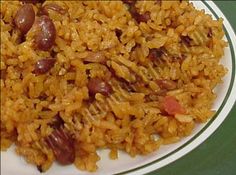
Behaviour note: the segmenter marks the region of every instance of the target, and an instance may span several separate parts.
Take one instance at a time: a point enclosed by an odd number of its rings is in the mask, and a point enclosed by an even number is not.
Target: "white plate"
[[[183,139],[178,143],[167,146],[163,146],[157,151],[147,156],[137,156],[135,159],[122,152],[119,153],[119,159],[114,161],[109,159],[107,150],[103,150],[99,152],[101,159],[98,163],[99,168],[96,173],[81,172],[72,165],[64,167],[55,164],[45,173],[43,175],[65,175],[100,174],[104,175],[117,173],[134,175],[147,173],[162,167],[174,161],[183,156],[195,148],[210,136],[219,126],[227,116],[235,101],[236,97],[232,92],[236,92],[235,71],[235,62],[236,44],[235,35],[232,28],[226,18],[216,5],[211,1],[204,2],[200,1],[193,1],[194,5],[199,9],[205,9],[206,13],[212,14],[215,19],[222,17],[224,20],[224,26],[226,34],[225,40],[229,41],[229,46],[225,50],[225,54],[221,62],[228,68],[229,72],[223,79],[224,83],[219,85],[216,90],[220,92],[214,104],[213,108],[217,110],[217,113],[208,123],[199,125],[195,128],[192,135]],[[1,152],[1,175],[42,175],[42,173],[39,173],[35,167],[25,162],[24,159],[16,155],[12,146],[7,152]]]

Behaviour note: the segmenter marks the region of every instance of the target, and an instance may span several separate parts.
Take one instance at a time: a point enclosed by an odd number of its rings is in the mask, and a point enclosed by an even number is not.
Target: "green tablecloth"
[[[220,127],[216,130],[214,134],[210,136],[207,140],[191,152],[183,157],[172,163],[156,171],[148,174],[151,175],[236,175],[236,104],[228,116]],[[229,21],[236,32],[236,1],[225,1],[214,1],[217,5],[222,11]]]

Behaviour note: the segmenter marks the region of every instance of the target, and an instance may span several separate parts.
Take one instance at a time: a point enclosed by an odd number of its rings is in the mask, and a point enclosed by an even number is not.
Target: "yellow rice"
[[[153,1],[137,1],[136,6],[140,13],[149,12],[151,19],[146,23],[137,24],[130,14],[125,4],[121,1],[54,1],[68,11],[64,16],[53,11],[48,12],[55,25],[57,33],[56,40],[53,50],[57,55],[57,62],[50,72],[36,77],[32,72],[35,62],[41,58],[50,56],[49,52],[35,50],[32,46],[32,38],[26,36],[26,41],[20,44],[17,43],[18,33],[14,31],[13,19],[22,3],[15,1],[1,1],[1,73],[5,72],[5,79],[1,78],[1,150],[4,151],[15,143],[17,154],[24,157],[28,162],[41,167],[44,172],[49,168],[55,160],[52,150],[46,145],[44,140],[53,130],[49,124],[58,112],[65,123],[65,127],[76,141],[76,158],[74,164],[79,170],[94,171],[98,168],[96,164],[100,158],[97,153],[98,148],[107,148],[111,150],[109,155],[111,159],[119,159],[117,150],[124,150],[133,157],[137,155],[145,155],[157,150],[162,144],[170,144],[178,141],[183,137],[190,135],[196,123],[205,122],[213,116],[214,112],[211,108],[216,95],[213,90],[227,71],[219,62],[224,53],[224,49],[227,45],[223,39],[224,33],[222,26],[222,19],[214,20],[203,11],[196,10],[191,3],[184,1],[162,1],[161,5]],[[174,96],[186,110],[186,114],[181,114],[171,117],[162,113],[158,106],[158,101],[146,101],[145,97],[154,92],[160,91],[160,87],[154,82],[158,79],[176,80],[178,89],[167,91],[167,95]],[[112,95],[107,97],[98,93],[93,102],[87,103],[89,96],[87,85],[89,78],[94,77],[104,78],[110,70],[106,67],[112,68],[117,75],[128,82],[137,82],[149,84],[148,89],[134,84],[135,92],[129,92],[119,79],[112,78],[109,82],[113,89]],[[172,55],[181,56],[184,52],[186,56],[181,62],[177,61],[161,60],[155,65],[148,57],[150,49],[164,47]],[[107,67],[99,63],[90,63],[86,64],[82,61],[90,52],[101,52],[105,55]],[[180,43],[180,35],[191,37],[196,45],[189,47]],[[114,29],[123,30],[119,41],[115,34]],[[206,36],[209,28],[211,28],[213,35],[210,39]],[[75,72],[67,71],[71,65],[75,67]],[[46,99],[40,99],[41,94],[48,94]],[[35,10],[38,11],[38,6],[34,5]],[[44,108],[51,109],[44,112]],[[91,71],[88,76],[87,71]]]

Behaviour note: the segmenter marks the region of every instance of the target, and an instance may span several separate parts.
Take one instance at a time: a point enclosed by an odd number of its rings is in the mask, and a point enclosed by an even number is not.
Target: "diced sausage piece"
[[[167,114],[174,116],[172,115],[179,114],[184,114],[185,112],[185,110],[184,109],[176,99],[175,97],[171,96],[168,96],[164,97],[164,98],[162,102],[162,106],[161,106],[165,112],[169,113]]]

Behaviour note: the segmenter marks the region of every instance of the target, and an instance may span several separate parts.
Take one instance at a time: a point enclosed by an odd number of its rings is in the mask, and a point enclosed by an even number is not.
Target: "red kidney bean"
[[[88,83],[88,86],[89,92],[91,95],[95,95],[96,93],[100,93],[106,96],[108,96],[112,91],[112,87],[106,82],[98,78],[91,78]]]
[[[72,137],[62,128],[57,128],[59,129],[55,129],[45,140],[48,145],[52,150],[56,159],[60,164],[65,165],[71,164],[74,162],[75,158],[75,150],[74,141]]]
[[[51,4],[47,4],[42,7],[42,10],[45,15],[48,15],[48,10],[52,10],[57,12],[63,15],[67,12],[67,11],[60,6],[54,3],[49,3]]]
[[[56,59],[52,58],[47,58],[39,60],[38,60],[35,65],[35,67],[33,71],[34,74],[38,75],[47,73],[54,65],[56,61]]]
[[[56,37],[56,30],[53,22],[48,16],[44,15],[42,16],[41,16],[37,19],[36,20],[35,24],[34,24],[37,29],[36,28],[35,41],[36,47],[40,50],[47,51],[54,45]]]
[[[18,29],[24,34],[26,34],[31,28],[35,20],[35,13],[33,8],[31,4],[26,4],[21,7],[20,8],[17,12],[15,17],[14,22]]]

